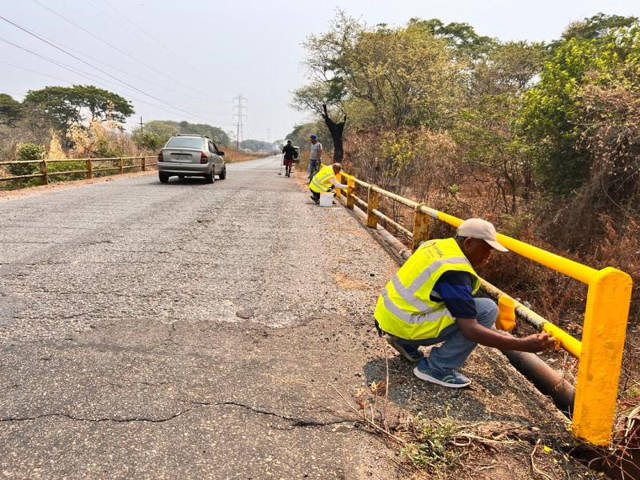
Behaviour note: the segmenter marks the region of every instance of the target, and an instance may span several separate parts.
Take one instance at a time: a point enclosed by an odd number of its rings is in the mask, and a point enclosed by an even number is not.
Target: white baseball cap
[[[457,235],[464,237],[482,239],[493,248],[502,252],[506,252],[509,250],[499,243],[496,238],[496,231],[494,226],[488,221],[478,218],[473,218],[465,220],[461,223],[457,230]]]

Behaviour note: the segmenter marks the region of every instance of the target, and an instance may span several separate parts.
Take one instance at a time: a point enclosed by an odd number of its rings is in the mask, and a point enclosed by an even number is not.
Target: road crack
[[[120,417],[100,417],[96,418],[82,417],[64,413],[50,413],[38,415],[18,417],[4,417],[0,418],[0,423],[35,421],[47,418],[62,418],[79,422],[100,423],[112,422],[117,423],[163,423],[171,421],[190,412],[206,407],[219,407],[230,406],[242,408],[257,414],[274,417],[290,423],[288,430],[296,428],[320,428],[340,424],[348,423],[352,424],[357,423],[353,420],[349,419],[342,419],[327,421],[321,421],[305,418],[300,418],[283,415],[275,412],[254,407],[241,403],[233,401],[210,402],[196,401],[190,401],[192,407],[187,408],[165,417],[158,418],[139,416],[119,418]]]

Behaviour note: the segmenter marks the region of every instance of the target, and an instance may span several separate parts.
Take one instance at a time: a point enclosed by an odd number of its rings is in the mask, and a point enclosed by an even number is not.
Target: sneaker
[[[471,384],[471,380],[454,370],[452,370],[444,374],[437,374],[429,368],[428,360],[424,359],[423,361],[420,361],[413,371],[414,375],[420,379],[429,382],[442,386],[450,388],[464,388]]]
[[[315,196],[310,196],[311,200],[316,204],[319,204],[319,200],[317,200],[313,197]]]
[[[414,347],[404,344],[400,343],[397,338],[392,336],[386,335],[385,337],[388,344],[390,345],[408,361],[412,363],[415,363],[419,361],[423,358],[423,354],[418,347]]]

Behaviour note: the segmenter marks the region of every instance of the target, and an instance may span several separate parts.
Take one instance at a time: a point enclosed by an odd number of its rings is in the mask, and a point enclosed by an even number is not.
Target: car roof
[[[204,135],[194,134],[179,134],[181,133],[172,136],[177,137],[196,137],[210,139],[211,141],[210,137]]]

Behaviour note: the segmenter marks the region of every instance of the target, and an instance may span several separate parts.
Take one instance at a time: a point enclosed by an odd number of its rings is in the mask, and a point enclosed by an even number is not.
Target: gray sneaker
[[[428,360],[425,358],[420,361],[413,371],[415,376],[422,380],[449,388],[464,388],[471,384],[471,380],[454,370],[451,370],[445,374],[439,374],[432,370],[429,365]]]
[[[392,346],[401,356],[411,363],[415,363],[420,361],[424,357],[422,352],[416,347],[401,343],[397,338],[389,335],[385,335],[385,338],[388,344]]]

